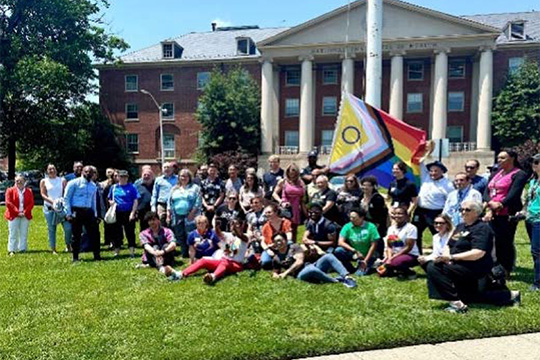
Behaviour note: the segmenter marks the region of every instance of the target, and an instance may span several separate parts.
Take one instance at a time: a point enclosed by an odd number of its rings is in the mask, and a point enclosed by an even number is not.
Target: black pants
[[[142,232],[142,231],[147,229],[149,226],[147,222],[143,220],[145,219],[144,218],[149,211],[151,210],[150,207],[146,207],[148,208],[140,209],[138,211],[138,216],[140,228],[139,230]]]
[[[180,247],[180,253],[183,258],[189,258],[189,247],[187,243],[187,239],[189,234],[189,232],[194,229],[188,227],[187,220],[187,216],[176,215],[174,218],[174,223],[171,223],[171,226],[174,233],[176,242]]]
[[[94,255],[94,259],[99,260],[100,258],[100,241],[98,235],[98,224],[93,210],[89,208],[83,208],[73,207],[72,234],[72,246],[73,260],[78,260],[79,258],[80,247],[82,235],[83,225],[86,229],[91,243],[92,250]]]
[[[495,237],[495,251],[497,262],[503,266],[509,274],[514,268],[516,257],[516,251],[514,242],[517,225],[517,222],[510,222],[508,216],[494,216],[490,224],[491,229],[494,231]]]
[[[166,253],[161,257],[157,259],[156,257],[145,250],[146,256],[146,263],[152,267],[158,268],[158,269],[162,266],[174,266],[174,251],[172,252]],[[156,245],[152,246],[156,250],[165,250],[165,249],[169,244],[167,243],[162,246]]]
[[[425,267],[427,275],[427,282],[429,298],[433,299],[453,301],[460,300],[466,303],[484,303],[503,306],[511,304],[511,295],[510,291],[506,289],[498,290],[487,290],[480,292],[478,286],[478,280],[488,274],[480,274],[473,271],[469,268],[458,263],[448,264],[429,261]]]
[[[109,224],[104,222],[104,245],[108,245],[107,246],[114,243],[115,231],[115,225],[113,224]]]
[[[424,253],[423,252],[422,247],[422,235],[426,228],[430,228],[429,229],[432,235],[437,233],[437,232],[434,226],[434,221],[437,216],[442,213],[442,209],[431,210],[419,207],[415,210],[413,219],[412,224],[416,226],[418,231],[418,235],[416,243],[420,254]]]
[[[135,247],[135,220],[130,221],[129,217],[130,215],[130,211],[116,211],[116,223],[112,224],[114,227],[114,231],[113,244],[115,248],[120,248],[123,242],[124,232],[128,242],[128,247]]]

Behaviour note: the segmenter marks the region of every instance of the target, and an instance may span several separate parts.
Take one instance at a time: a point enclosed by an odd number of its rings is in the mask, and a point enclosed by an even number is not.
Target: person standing
[[[53,254],[57,254],[56,249],[56,231],[58,223],[61,223],[63,228],[65,245],[68,252],[71,245],[71,224],[63,218],[60,218],[60,212],[64,211],[63,193],[67,182],[65,180],[58,176],[56,166],[50,163],[46,168],[47,176],[40,181],[40,193],[44,201],[43,208],[44,215],[47,223],[49,246]]]
[[[156,212],[160,218],[163,226],[166,226],[167,210],[167,204],[170,194],[171,189],[178,183],[178,177],[173,172],[173,168],[170,162],[166,162],[163,166],[163,175],[159,176],[155,181],[152,193],[151,204],[151,211]]]
[[[149,225],[144,219],[146,214],[151,211],[151,197],[155,179],[154,172],[149,168],[143,168],[141,178],[134,183],[140,195],[137,212],[137,216],[139,220],[140,227],[140,231],[147,229]]]
[[[68,183],[70,181],[81,176],[82,171],[83,167],[83,163],[80,161],[75,161],[73,165],[73,172],[65,175],[64,178]]]
[[[78,262],[83,225],[86,228],[89,238],[93,242],[92,245],[94,260],[101,260],[99,241],[98,237],[96,236],[98,228],[98,217],[96,201],[97,186],[92,182],[93,172],[90,166],[85,166],[82,171],[82,176],[68,182],[65,193],[66,215],[66,219],[72,223],[72,246],[73,262]]]
[[[107,211],[109,207],[108,195],[112,186],[117,183],[118,177],[117,170],[113,168],[106,168],[106,180],[102,181],[100,185],[102,189],[102,201],[105,206],[105,211]],[[113,248],[114,230],[114,224],[109,224],[105,222],[103,223],[104,230],[104,245],[110,248]]]
[[[285,171],[285,178],[279,181],[274,190],[273,198],[277,201],[281,208],[286,212],[290,212],[291,218],[290,216],[293,240],[295,243],[297,239],[297,230],[302,221],[302,215],[306,212],[303,200],[305,193],[305,186],[303,182],[300,178],[299,168],[294,164],[290,164]]]
[[[275,188],[280,180],[284,178],[284,170],[280,166],[280,157],[277,155],[271,155],[268,160],[269,166],[269,171],[263,174],[263,182],[265,194],[264,197],[267,200],[272,200],[272,196]]]
[[[526,199],[526,222],[525,222],[528,235],[531,242],[531,252],[533,260],[534,270],[534,278],[532,286],[530,288],[531,291],[540,291],[540,179],[540,154],[536,154],[532,159],[533,176],[529,183]]]
[[[31,189],[25,187],[25,178],[18,174],[15,178],[15,185],[7,189],[5,196],[6,209],[4,217],[8,222],[9,235],[8,240],[8,252],[11,257],[16,252],[25,252],[27,249],[27,242],[29,222],[32,218],[32,210],[34,206],[34,198]]]
[[[223,202],[225,194],[225,187],[222,180],[219,178],[217,166],[214,164],[209,164],[208,169],[208,176],[202,183],[201,191],[202,193],[202,198],[203,210],[210,223],[212,223],[213,218],[217,209]]]
[[[390,207],[407,206],[409,217],[412,213],[416,205],[418,193],[416,185],[406,177],[407,169],[407,165],[403,162],[398,162],[393,165],[392,170],[392,174],[395,179],[390,184],[388,193],[390,201]]]
[[[461,172],[455,175],[454,182],[456,189],[449,194],[442,213],[448,215],[452,219],[452,223],[456,226],[460,224],[463,220],[460,212],[461,204],[465,201],[475,201],[482,202],[482,195],[472,187],[468,174]]]
[[[241,179],[238,176],[238,168],[233,164],[228,167],[228,175],[229,177],[225,183],[225,191],[226,193],[233,192],[239,193],[240,190],[243,184]]]
[[[472,187],[476,190],[481,194],[483,194],[487,186],[488,180],[486,177],[478,175],[477,173],[479,169],[480,165],[479,161],[475,159],[467,161],[465,165],[465,171],[471,181]]]
[[[135,254],[135,228],[136,214],[138,206],[138,202],[140,195],[134,185],[128,182],[129,176],[127,170],[118,170],[118,184],[113,185],[110,190],[108,196],[109,204],[116,207],[116,221],[113,225],[115,235],[113,244],[115,248],[114,256],[118,256],[122,245],[124,232],[126,236],[131,257],[134,258]]]

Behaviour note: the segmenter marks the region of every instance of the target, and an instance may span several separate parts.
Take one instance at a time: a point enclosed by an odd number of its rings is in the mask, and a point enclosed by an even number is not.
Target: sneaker
[[[9,256],[12,257],[16,254],[13,252],[9,252]]]
[[[450,302],[449,306],[444,309],[444,311],[451,313],[466,313],[468,310],[468,306],[464,304],[461,306],[457,306],[451,303]]]
[[[356,288],[357,286],[357,281],[350,277],[345,277],[343,281],[344,286],[348,288]]]
[[[536,292],[534,291],[539,291],[540,289],[540,285],[534,284],[530,286],[529,291]]]
[[[359,277],[364,276],[368,274],[368,269],[358,269],[354,274],[354,275],[359,276]]]
[[[521,293],[518,291],[511,291],[511,298],[512,306],[516,306],[516,307],[521,305]]]
[[[135,265],[135,269],[138,269],[147,268],[151,265],[148,264],[140,263]]]
[[[182,279],[182,273],[178,271],[173,271],[173,272],[168,278],[169,281],[178,281]]]
[[[213,274],[209,273],[207,273],[203,278],[204,283],[209,284],[207,285],[212,285],[214,282],[214,278]]]

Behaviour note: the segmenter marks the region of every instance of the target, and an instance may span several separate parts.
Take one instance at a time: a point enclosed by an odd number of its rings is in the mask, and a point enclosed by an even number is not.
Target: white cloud
[[[215,18],[217,19],[212,20],[212,23],[216,23],[217,25],[217,27],[228,27],[233,25],[233,23],[231,21],[225,20],[219,18]]]

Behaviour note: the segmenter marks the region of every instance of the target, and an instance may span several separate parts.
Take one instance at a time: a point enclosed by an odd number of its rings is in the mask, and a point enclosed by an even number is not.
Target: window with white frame
[[[139,151],[139,135],[137,134],[130,133],[126,134],[126,151],[129,153],[138,153]]]
[[[322,130],[321,133],[321,146],[331,146],[333,141],[334,131],[335,130]]]
[[[464,92],[449,92],[448,95],[448,111],[451,112],[460,112],[464,111]]]
[[[509,28],[509,39],[512,40],[523,40],[526,38],[525,35],[525,22],[523,21],[518,21],[510,23]]]
[[[174,120],[174,104],[172,103],[163,103],[161,106],[161,119],[164,120]]]
[[[447,129],[447,137],[451,143],[456,143],[463,142],[463,126],[448,126]]]
[[[511,57],[513,58],[509,58],[508,62],[509,72],[510,75],[514,75],[524,63],[524,58],[522,57]]]
[[[299,132],[297,131],[285,131],[285,146],[298,147],[299,145]]]
[[[407,96],[407,113],[422,113],[423,109],[423,94],[421,93],[408,93]]]
[[[138,120],[138,104],[134,103],[126,103],[125,106],[126,120]]]
[[[461,79],[465,78],[466,68],[466,63],[465,59],[452,59],[449,61],[448,68],[448,78],[451,79]]]
[[[162,46],[162,54],[163,58],[167,59],[168,58],[174,58],[174,45],[171,43],[163,43]]]
[[[285,101],[285,116],[288,117],[295,117],[299,116],[299,110],[300,106],[299,99],[297,98],[287,98]]]
[[[210,72],[198,72],[197,75],[197,90],[202,90],[207,85],[210,80]]]
[[[164,91],[170,91],[174,90],[174,78],[172,74],[161,74],[161,90]]]
[[[299,68],[289,68],[285,70],[285,80],[286,86],[298,86],[300,85],[301,73]]]
[[[125,91],[127,92],[131,92],[138,91],[138,76],[136,75],[126,75],[125,78]]]
[[[256,48],[255,44],[251,38],[237,38],[237,54],[240,55],[255,55],[256,53]]]
[[[337,98],[335,97],[323,97],[323,101],[322,114],[324,116],[332,116],[337,114]]]
[[[322,71],[323,79],[323,85],[336,84],[337,84],[338,80],[338,68],[335,66],[325,66]]]
[[[419,61],[414,61],[412,62],[408,62],[407,66],[408,80],[411,81],[422,81],[424,78],[424,63]]]
[[[169,134],[165,133],[163,136],[163,147],[164,157],[167,159],[173,159],[176,157],[175,154],[175,138],[174,134]]]

